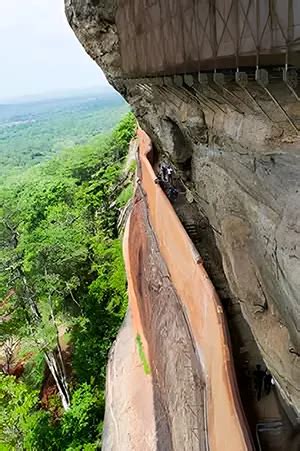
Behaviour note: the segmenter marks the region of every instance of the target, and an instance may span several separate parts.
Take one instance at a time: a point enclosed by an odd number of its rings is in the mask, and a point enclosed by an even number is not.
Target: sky
[[[64,0],[0,0],[0,100],[28,96],[64,92],[89,88],[108,86],[104,76],[100,69],[86,53],[70,28],[64,14]]]

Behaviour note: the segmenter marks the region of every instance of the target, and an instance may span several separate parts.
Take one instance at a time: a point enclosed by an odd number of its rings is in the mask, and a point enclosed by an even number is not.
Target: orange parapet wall
[[[146,195],[150,222],[157,239],[160,252],[166,263],[172,282],[185,309],[187,318],[206,380],[206,404],[209,446],[210,450],[217,451],[240,451],[253,449],[245,418],[239,397],[230,347],[230,343],[223,311],[221,304],[214,288],[202,264],[196,261],[193,250],[193,245],[169,201],[159,186],[153,182],[156,177],[147,155],[151,152],[151,141],[143,131],[139,130],[139,151],[141,170],[141,184]],[[137,304],[135,293],[131,293],[133,298]],[[141,331],[141,324],[136,324],[137,328]],[[134,288],[129,284],[131,290]]]

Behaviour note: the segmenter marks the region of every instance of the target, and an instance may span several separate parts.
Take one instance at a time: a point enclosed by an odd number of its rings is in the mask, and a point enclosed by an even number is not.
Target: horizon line
[[[77,88],[73,88],[65,90],[61,89],[62,90],[48,91],[32,94],[26,94],[19,96],[0,97],[0,105],[12,104],[19,103],[28,103],[32,101],[53,100],[61,98],[70,97],[77,93],[94,93],[98,92],[100,94],[104,92],[113,92],[117,93],[113,87],[108,83],[106,84],[96,85],[88,87]]]

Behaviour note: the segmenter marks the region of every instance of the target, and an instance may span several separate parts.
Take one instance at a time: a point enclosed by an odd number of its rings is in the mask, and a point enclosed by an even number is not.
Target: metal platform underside
[[[246,67],[292,66],[300,68],[300,0],[120,0],[116,20],[120,41],[123,73],[129,76],[138,77],[148,75],[168,75],[225,69],[234,69]]]

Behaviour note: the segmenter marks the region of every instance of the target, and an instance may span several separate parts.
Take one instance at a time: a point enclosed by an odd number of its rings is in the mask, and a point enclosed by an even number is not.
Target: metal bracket
[[[154,77],[152,78],[151,79],[151,84],[152,84],[156,86],[163,86],[164,82],[164,81],[163,77]]]
[[[174,85],[172,77],[168,76],[164,76],[163,78],[163,82],[164,86],[172,86]]]
[[[194,83],[194,79],[192,75],[186,74],[185,74],[183,78],[184,78],[184,82],[187,86],[192,87]]]
[[[237,71],[235,74],[235,80],[238,85],[243,88],[246,88],[248,84],[248,74],[245,72],[241,72]]]
[[[208,75],[205,73],[200,73],[199,71],[198,76],[198,81],[201,86],[207,86],[208,84]]]
[[[269,83],[269,75],[267,70],[257,68],[255,74],[255,79],[258,84],[262,87],[265,88]]]
[[[174,74],[173,79],[175,86],[176,86],[181,88],[183,85],[183,77],[180,75],[175,75]]]
[[[225,77],[223,73],[219,72],[214,72],[213,75],[213,79],[214,83],[218,85],[223,87],[225,84]]]

